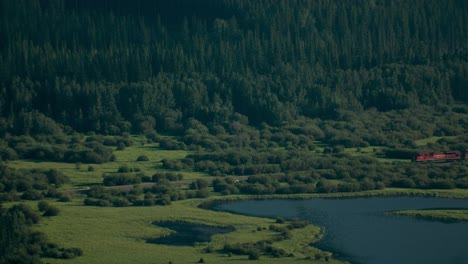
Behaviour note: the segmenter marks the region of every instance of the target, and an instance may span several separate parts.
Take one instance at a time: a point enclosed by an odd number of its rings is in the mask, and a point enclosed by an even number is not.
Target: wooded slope
[[[146,127],[156,126],[158,130],[177,131],[179,123],[191,117],[204,122],[223,123],[236,112],[246,116],[252,124],[268,123],[277,124],[300,116],[334,118],[338,108],[355,111],[372,108],[384,111],[416,107],[423,105],[442,105],[468,101],[468,22],[468,2],[459,0],[400,1],[366,0],[362,1],[238,0],[105,1],[41,0],[14,1],[2,0],[0,4],[0,94],[1,132],[21,133],[33,127],[32,123],[51,119],[79,131],[95,131],[100,133],[143,132]]]

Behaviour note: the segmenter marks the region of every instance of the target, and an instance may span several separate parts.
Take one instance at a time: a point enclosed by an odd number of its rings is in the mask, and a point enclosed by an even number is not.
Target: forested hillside
[[[116,134],[123,132],[141,133],[156,127],[158,131],[178,132],[183,121],[194,118],[204,123],[223,123],[237,113],[247,116],[250,124],[266,123],[273,125],[302,116],[336,119],[338,109],[360,111],[371,108],[384,111],[468,102],[468,1],[459,0],[397,1],[371,0],[354,1],[250,0],[157,0],[153,1],[93,0],[2,0],[0,6],[0,133],[23,134],[54,130],[54,122],[68,126],[77,131]]]

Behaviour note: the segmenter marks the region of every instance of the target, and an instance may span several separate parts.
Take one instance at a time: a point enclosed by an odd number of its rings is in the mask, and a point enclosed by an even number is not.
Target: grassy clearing
[[[438,137],[434,136],[435,137],[424,138],[426,139],[416,140],[415,142],[416,146],[423,147],[421,146],[426,146],[431,143],[436,143],[438,140],[443,138],[448,139],[453,139],[457,137],[455,136]]]
[[[448,209],[446,210],[408,210],[391,212],[388,214],[395,215],[404,216],[408,216],[420,218],[433,220],[450,221],[468,221],[468,210],[462,210]]]
[[[83,248],[84,256],[66,262],[71,264],[86,263],[170,263],[195,263],[202,257],[206,263],[245,263],[248,257],[235,255],[230,256],[218,252],[226,243],[247,242],[253,242],[272,238],[278,233],[268,230],[269,225],[275,224],[275,220],[271,219],[244,216],[201,209],[196,207],[201,201],[196,199],[173,203],[171,206],[111,208],[88,207],[82,206],[80,201],[75,201],[71,203],[50,203],[60,208],[61,212],[59,216],[45,219],[38,225],[37,229],[48,234],[50,239],[61,246]],[[199,244],[194,247],[189,247],[158,245],[146,243],[144,239],[168,235],[170,230],[157,227],[151,224],[154,220],[179,220],[218,226],[226,226],[231,225],[237,228],[235,232],[219,235],[215,235],[212,242]],[[293,239],[272,244],[294,254],[294,257],[280,258],[274,258],[267,256],[262,256],[254,263],[322,263],[312,261],[314,254],[320,251],[307,245],[319,238],[320,231],[318,227],[309,226],[304,229],[293,230]],[[216,253],[204,253],[206,246],[211,246]],[[50,263],[63,263],[63,260],[46,259]],[[341,263],[331,259],[328,263]]]
[[[121,151],[115,151],[114,153],[116,157],[116,162],[107,163],[115,169],[111,172],[115,172],[119,166],[126,165],[130,167],[139,168],[148,175],[151,175],[157,172],[166,171],[161,167],[162,165],[161,161],[164,159],[173,160],[177,159],[181,159],[187,156],[191,152],[183,150],[164,150],[160,149],[158,143],[151,143],[153,144],[137,145],[133,146]],[[194,179],[207,176],[206,174],[190,171],[183,171],[184,179]],[[148,157],[149,161],[136,161],[140,155],[144,155]]]
[[[374,156],[378,153],[383,152],[381,151],[385,148],[384,147],[378,146],[369,146],[367,147],[359,147],[345,148],[344,152],[349,154],[367,156]]]
[[[168,172],[162,166],[161,160],[166,159],[181,159],[191,152],[182,150],[162,150],[157,143],[146,144],[142,144],[141,139],[136,138],[134,145],[123,150],[113,150],[116,157],[116,161],[102,164],[81,164],[37,161],[31,160],[24,160],[8,161],[7,164],[9,167],[21,169],[39,169],[43,170],[56,169],[62,172],[71,179],[71,183],[63,186],[62,189],[67,189],[78,188],[91,185],[102,184],[102,177],[103,173],[111,173],[116,172],[120,166],[126,165],[132,168],[137,168],[147,175],[150,176],[157,172]],[[206,174],[190,171],[183,171],[184,179],[194,179],[207,176]],[[136,161],[139,155],[144,155],[148,157],[149,161]],[[94,170],[89,170],[90,165]]]

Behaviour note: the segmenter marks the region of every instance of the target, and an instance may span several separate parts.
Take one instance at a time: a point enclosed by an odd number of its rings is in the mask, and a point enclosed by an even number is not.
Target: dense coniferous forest
[[[251,125],[265,124],[276,125],[304,116],[313,118],[336,119],[338,110],[362,111],[369,109],[388,111],[468,102],[468,25],[467,21],[468,5],[467,1],[399,1],[367,0],[363,1],[235,0],[114,1],[29,0],[25,1],[1,1],[0,42],[0,133],[19,134],[53,133],[58,123],[79,132],[93,132],[106,134],[143,133],[154,128],[171,133],[182,133],[181,124],[192,118],[205,123],[222,123],[231,120],[236,112],[246,117]]]

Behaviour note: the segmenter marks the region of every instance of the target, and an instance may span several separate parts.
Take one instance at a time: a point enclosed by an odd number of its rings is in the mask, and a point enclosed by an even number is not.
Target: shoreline
[[[301,194],[283,194],[261,195],[238,195],[216,196],[209,197],[196,206],[203,209],[209,209],[210,204],[214,202],[249,200],[287,199],[295,200],[320,198],[339,199],[356,198],[379,197],[403,196],[426,197],[435,197],[449,199],[468,199],[468,190],[462,189],[445,190],[431,189],[427,190],[417,189],[388,188],[383,190],[376,190],[359,192],[339,193],[323,193]]]

